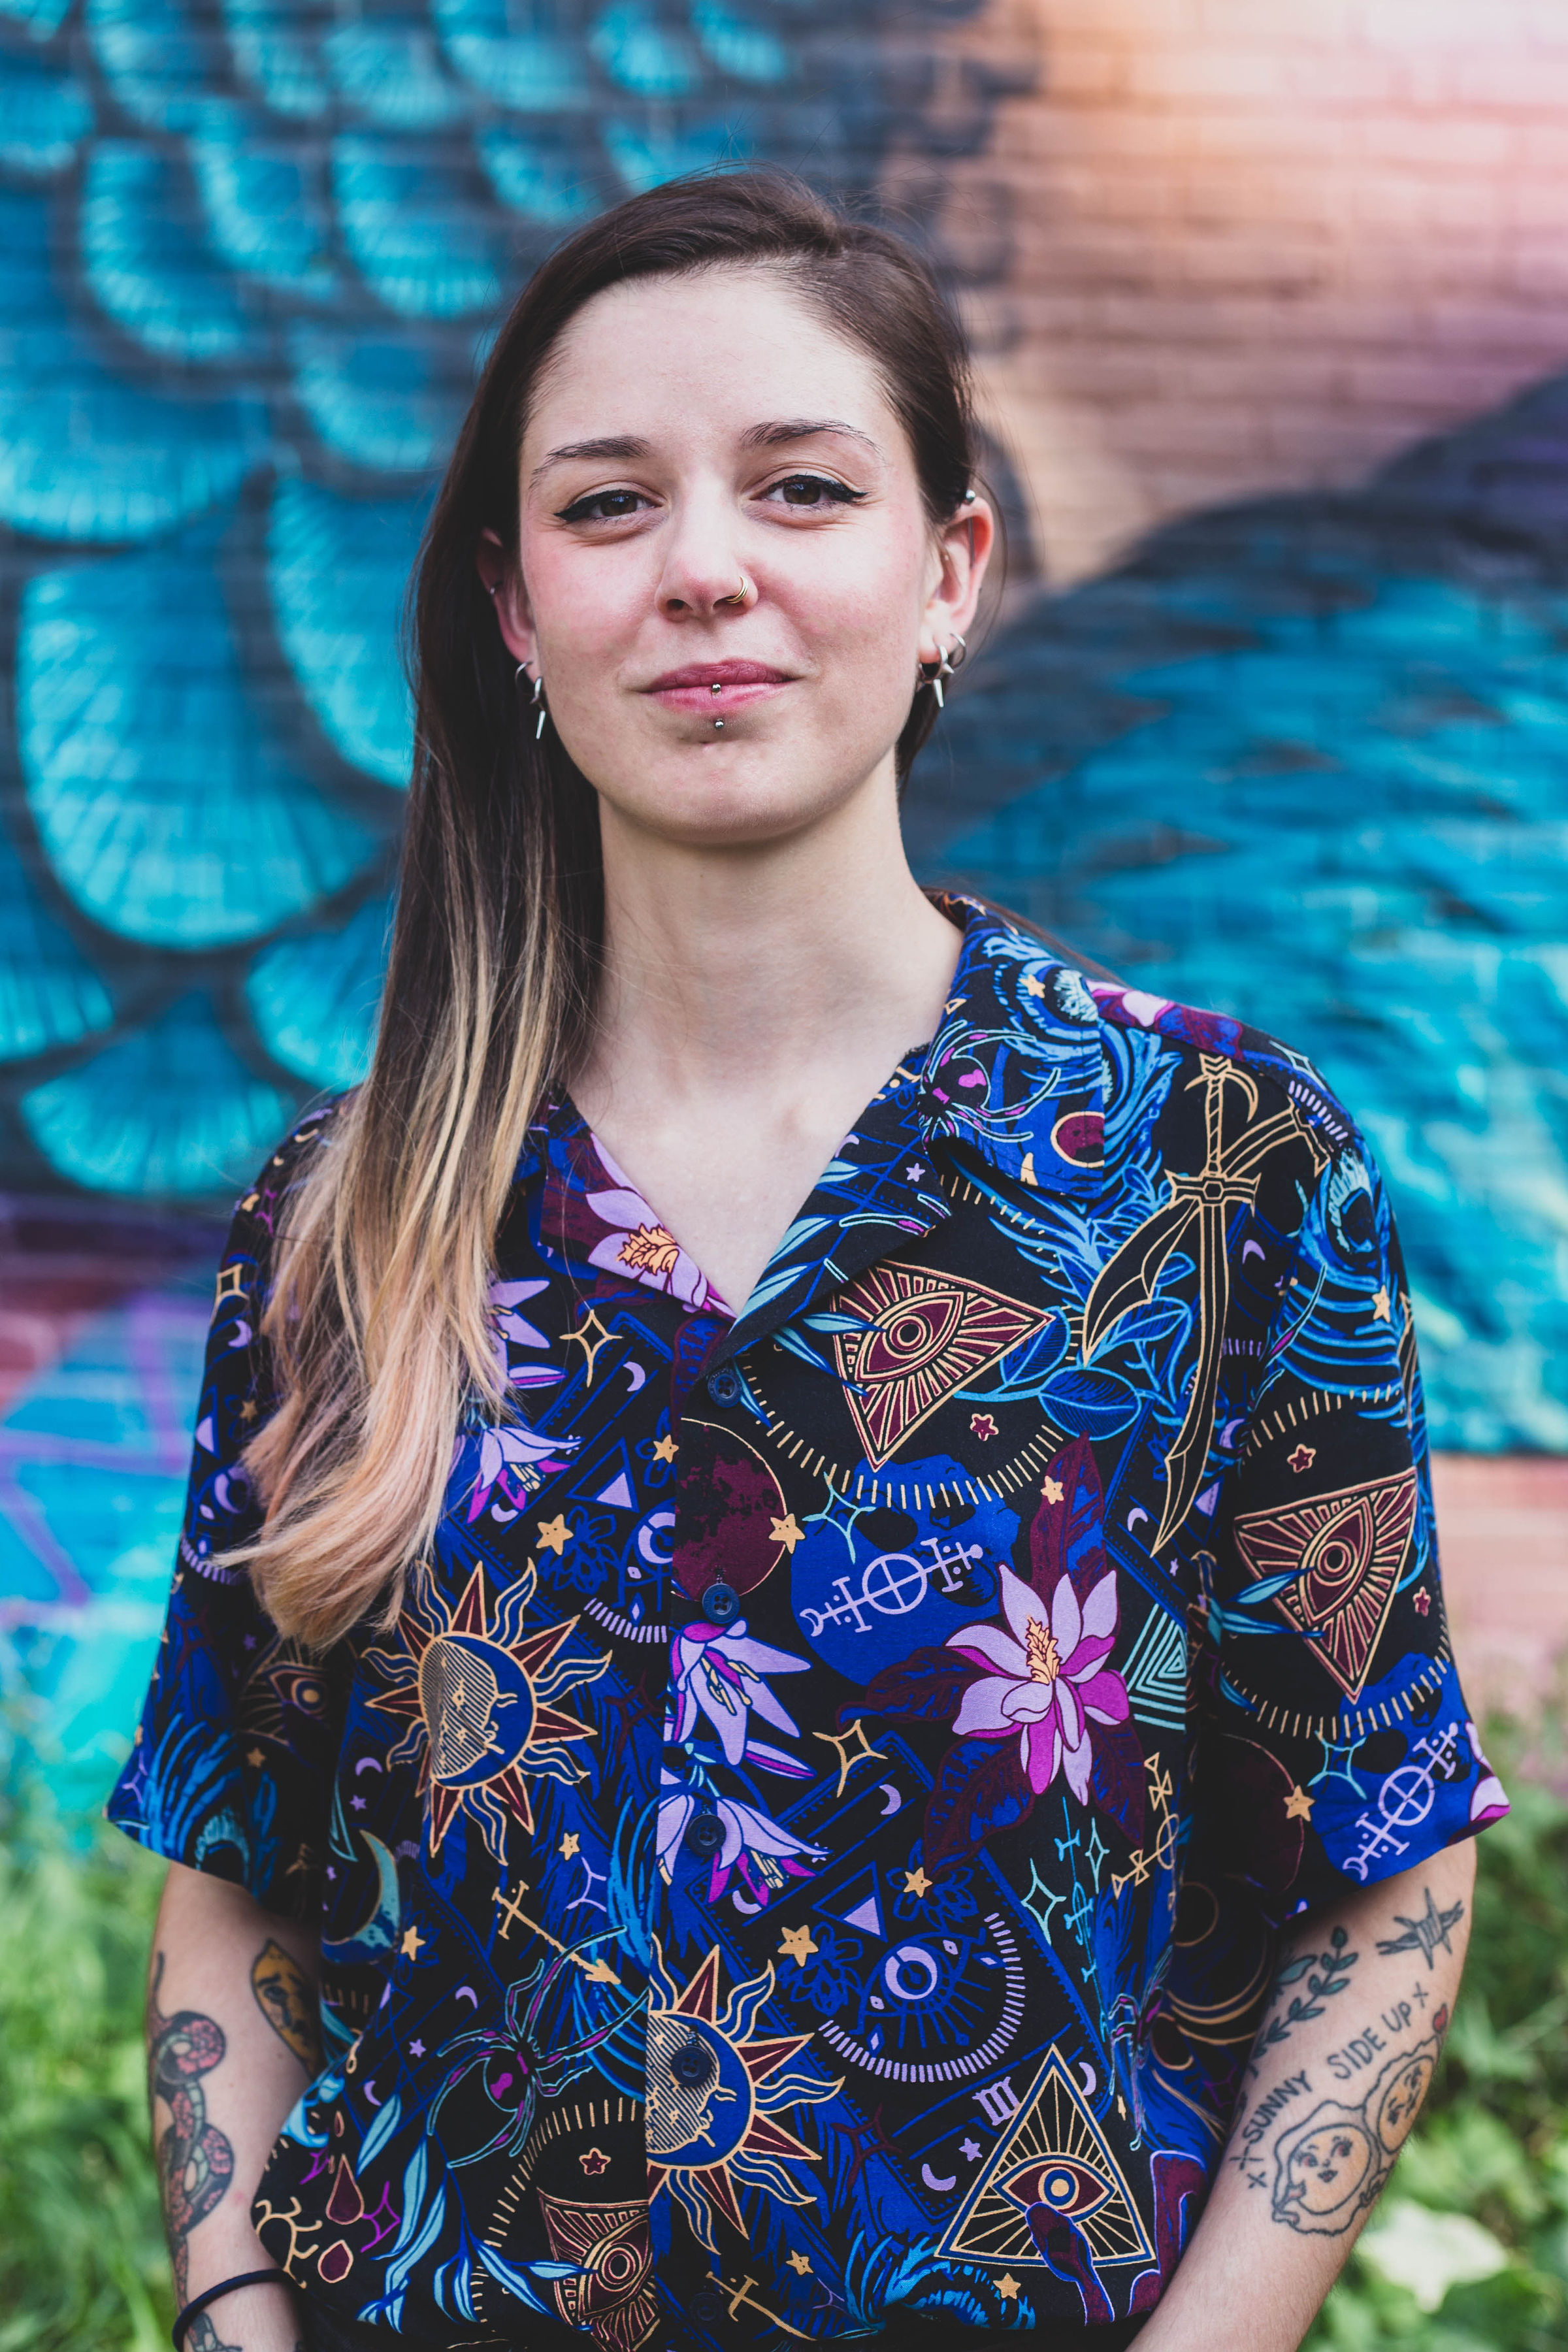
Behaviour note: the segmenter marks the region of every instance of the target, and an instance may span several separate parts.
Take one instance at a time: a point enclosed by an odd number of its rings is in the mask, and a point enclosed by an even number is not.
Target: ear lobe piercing
[[[550,715],[545,701],[542,673],[532,683],[531,705],[537,708],[538,713],[535,740],[539,741],[542,738]],[[518,663],[516,670],[516,678],[520,683],[527,675],[527,663]]]
[[[933,692],[939,710],[945,709],[943,682],[952,677],[966,658],[966,646],[963,635],[956,635],[952,641],[941,641],[934,663],[928,665],[917,660],[916,692],[928,685]],[[934,675],[927,677],[927,667],[934,669]]]

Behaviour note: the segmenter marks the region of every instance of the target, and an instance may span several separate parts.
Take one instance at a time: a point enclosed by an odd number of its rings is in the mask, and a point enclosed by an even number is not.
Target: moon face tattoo
[[[1446,2009],[1437,2012],[1433,2036],[1391,2060],[1373,2082],[1358,2107],[1327,2100],[1277,2144],[1271,2203],[1274,2221],[1305,2234],[1342,2235],[1376,2200],[1416,2118],[1432,2078],[1447,2020]]]

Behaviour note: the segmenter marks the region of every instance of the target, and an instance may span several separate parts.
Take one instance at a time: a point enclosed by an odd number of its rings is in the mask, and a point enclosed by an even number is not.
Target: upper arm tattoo
[[[320,2072],[321,2062],[318,2006],[315,1992],[304,1969],[279,1944],[269,1938],[251,1967],[251,1984],[255,1999],[272,2027],[311,2077]]]
[[[177,2293],[184,2303],[188,2292],[188,2239],[191,2232],[219,2202],[233,2175],[234,2158],[230,2141],[207,2118],[202,2078],[222,2063],[227,2043],[216,2021],[190,2010],[164,2017],[156,2005],[166,1958],[159,1950],[148,1998],[149,2079],[151,2098],[163,2100],[172,2118],[156,2148],[167,2232]]]
[[[1374,2203],[1415,2120],[1432,2078],[1449,2016],[1446,2006],[1435,2012],[1432,2034],[1388,2061],[1357,2105],[1328,2099],[1277,2141],[1271,2204],[1274,2220],[1302,2233],[1337,2237],[1347,2233]]]
[[[1451,1932],[1464,1918],[1465,1907],[1462,1901],[1447,1909],[1440,1910],[1434,1904],[1430,1889],[1424,1885],[1425,1912],[1421,1917],[1414,1920],[1396,1914],[1395,1922],[1407,1932],[1397,1937],[1377,1942],[1378,1954],[1387,1956],[1419,1949],[1423,1954],[1429,1970],[1435,1968],[1435,1954],[1439,1948],[1452,1955]]]
[[[1247,2070],[1256,2076],[1262,2054],[1289,2039],[1293,2026],[1321,2017],[1327,2000],[1345,1991],[1361,1955],[1347,1949],[1349,1936],[1343,1926],[1336,1926],[1330,1935],[1328,1950],[1297,1952],[1280,1966],[1274,1981],[1271,2010],[1258,2033]],[[1284,1992],[1305,1978],[1304,1990],[1293,1993],[1281,2013],[1279,2005]]]

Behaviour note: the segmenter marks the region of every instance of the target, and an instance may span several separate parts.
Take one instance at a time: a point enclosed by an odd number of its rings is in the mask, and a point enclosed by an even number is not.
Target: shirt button
[[[700,2290],[693,2298],[692,2305],[693,2315],[700,2323],[710,2325],[721,2317],[723,2309],[722,2299],[717,2292],[710,2287]]]
[[[675,2080],[689,2087],[706,2084],[716,2071],[711,2054],[700,2041],[692,2039],[675,2053],[670,2062],[670,2072]]]
[[[733,1406],[739,1400],[742,1392],[742,1382],[739,1375],[731,1366],[722,1366],[709,1375],[706,1383],[709,1394],[713,1402],[722,1407]]]
[[[684,1843],[689,1850],[699,1856],[710,1856],[718,1853],[724,1842],[724,1825],[718,1813],[696,1812],[689,1822],[684,1833]]]
[[[738,1615],[741,1605],[740,1596],[732,1586],[724,1581],[715,1581],[704,1590],[700,1597],[700,1605],[707,1619],[715,1624],[727,1625]]]

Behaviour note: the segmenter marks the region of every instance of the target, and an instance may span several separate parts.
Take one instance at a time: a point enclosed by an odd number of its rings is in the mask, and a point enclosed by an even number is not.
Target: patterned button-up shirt
[[[278,1636],[222,1552],[257,1523],[239,1454],[272,1401],[256,1325],[274,1234],[310,1153],[332,1148],[331,1111],[305,1123],[240,1206],[220,1278],[175,1588],[149,1702],[110,1814],[133,1837],[320,1928],[326,2061],[276,2141],[254,2208],[262,2238],[311,2297],[438,2347],[531,2341],[564,2324],[616,2352],[674,2343],[742,2347],[863,2333],[904,2309],[961,2326],[1089,2326],[1151,2308],[1174,2267],[1218,2158],[1285,1917],[1412,1865],[1503,1809],[1455,1676],[1440,1591],[1410,1303],[1383,1185],[1353,1123],[1302,1058],[1231,1020],[1079,978],[989,911],[954,902],[966,940],[942,1027],[868,1105],[735,1316],[563,1098],[531,1132],[501,1236],[492,1312],[514,1412],[460,1435],[443,1520],[391,1631],[363,1630],[319,1664]]]

